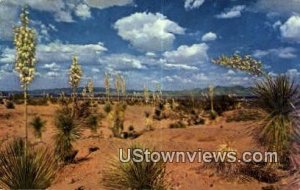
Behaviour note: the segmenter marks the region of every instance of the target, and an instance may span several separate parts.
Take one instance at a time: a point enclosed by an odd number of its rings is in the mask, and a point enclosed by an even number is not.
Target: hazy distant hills
[[[235,86],[228,87],[220,86],[216,86],[215,89],[215,94],[218,95],[223,95],[234,94],[238,96],[251,96],[251,87]],[[194,89],[185,90],[171,91],[163,91],[163,95],[170,96],[196,96],[208,92],[207,88],[202,89],[200,88],[196,88]],[[69,88],[58,88],[56,89],[50,89],[32,90],[28,93],[33,96],[40,96],[48,94],[56,96],[63,92],[66,94],[71,94],[72,90]],[[105,94],[105,88],[99,87],[94,88],[96,94]],[[127,90],[128,95],[136,93],[137,94],[142,95],[144,91],[140,90]],[[19,91],[6,91],[1,93],[5,94],[3,95],[22,93]],[[83,89],[84,88],[78,88],[78,92],[81,93]],[[111,89],[112,96],[115,92],[115,90]]]

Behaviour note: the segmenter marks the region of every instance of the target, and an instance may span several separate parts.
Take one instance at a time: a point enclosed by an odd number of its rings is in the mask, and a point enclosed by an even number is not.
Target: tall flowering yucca
[[[77,89],[80,83],[80,82],[82,75],[82,71],[81,67],[78,62],[78,60],[76,56],[74,56],[72,62],[71,66],[69,70],[69,83],[72,88],[73,92],[73,103],[72,116],[75,116],[75,110],[78,108],[77,103]]]
[[[78,62],[78,58],[75,56],[74,55],[71,66],[69,70],[69,83],[73,90],[73,93],[76,94],[76,91],[80,83],[80,82],[82,75],[82,71],[81,67]]]
[[[115,79],[115,88],[117,93],[118,99],[119,102],[120,100],[120,93],[122,89],[122,82],[123,80],[121,75],[119,74],[118,74]]]
[[[106,93],[107,101],[109,101],[110,93],[110,75],[107,73],[105,73],[104,85],[105,87]]]
[[[19,74],[20,82],[24,92],[25,115],[25,119],[26,145],[27,143],[28,134],[27,119],[27,93],[28,87],[33,80],[35,75],[36,55],[36,35],[34,29],[29,28],[29,13],[27,8],[23,8],[21,15],[20,13],[21,26],[16,27],[14,30],[15,35],[14,36],[14,43],[16,50],[16,54],[15,69]]]
[[[261,62],[254,59],[251,56],[247,55],[243,57],[242,57],[239,55],[236,54],[232,56],[224,56],[224,55],[215,60],[213,60],[213,63],[220,65],[225,66],[230,68],[239,70],[244,71],[250,74],[259,76],[261,75],[265,75],[265,74],[262,68],[262,64]]]

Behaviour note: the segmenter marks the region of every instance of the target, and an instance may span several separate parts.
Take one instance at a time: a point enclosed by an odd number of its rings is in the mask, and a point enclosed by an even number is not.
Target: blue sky
[[[253,77],[243,73],[212,65],[211,60],[223,54],[228,55],[236,53],[243,55],[250,55],[263,62],[264,67],[270,74],[275,75],[286,73],[299,80],[300,76],[299,52],[300,42],[300,2],[295,0],[154,0],[22,0],[0,0],[0,90],[13,90],[20,89],[17,74],[13,71],[14,57],[13,37],[12,28],[18,24],[18,16],[24,3],[29,4],[31,25],[37,32],[38,39],[37,54],[38,61],[36,78],[30,88],[35,89],[68,87],[68,71],[73,55],[77,55],[84,72],[81,86],[85,84],[88,79],[93,79],[96,86],[103,86],[103,76],[105,72],[115,75],[120,72],[126,79],[128,88],[135,89],[142,89],[145,85],[150,88],[154,88],[157,83],[161,83],[163,89],[170,90],[201,88],[211,85],[229,86],[234,85],[250,85],[254,81]]]

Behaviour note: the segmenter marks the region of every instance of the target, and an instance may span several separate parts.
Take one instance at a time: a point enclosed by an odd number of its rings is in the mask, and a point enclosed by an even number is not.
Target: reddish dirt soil
[[[58,173],[56,180],[49,189],[56,190],[73,190],[81,187],[92,190],[99,189],[104,189],[102,181],[103,172],[107,167],[109,161],[114,157],[118,155],[118,149],[127,147],[134,142],[138,142],[150,147],[154,147],[158,150],[189,151],[197,151],[198,149],[214,151],[221,144],[227,142],[231,142],[232,146],[240,152],[252,150],[261,150],[262,148],[256,142],[250,132],[250,127],[254,124],[250,122],[226,122],[226,113],[224,117],[219,118],[216,122],[208,124],[190,127],[182,129],[169,129],[168,125],[175,121],[169,120],[155,121],[154,125],[155,131],[146,132],[138,138],[134,140],[112,138],[106,119],[103,120],[102,126],[98,131],[103,133],[103,138],[92,137],[90,132],[87,128],[83,134],[82,138],[76,142],[75,148],[79,150],[78,158],[83,157],[88,153],[88,148],[92,146],[96,146],[100,148],[85,159],[75,164],[70,164],[62,168]],[[173,189],[188,190],[205,190],[209,189],[214,190],[259,190],[268,185],[254,180],[247,182],[229,181],[220,177],[213,171],[202,169],[202,163],[167,163],[167,169],[169,174],[167,179],[173,185]],[[0,138],[3,143],[15,137],[24,137],[24,131],[23,106],[17,104],[16,109],[9,110],[0,105]],[[42,141],[50,147],[53,147],[52,137],[55,131],[53,116],[58,105],[51,105],[49,106],[29,106],[29,122],[33,116],[37,114],[47,121],[46,130],[43,134]],[[125,128],[132,124],[137,131],[143,131],[145,124],[144,111],[149,111],[153,113],[153,107],[149,106],[128,106],[126,112]],[[38,142],[33,135],[32,128],[29,131],[29,138],[32,143]],[[287,184],[291,179],[283,179],[278,184]],[[101,106],[98,111],[104,112]],[[291,188],[285,187],[286,190]]]

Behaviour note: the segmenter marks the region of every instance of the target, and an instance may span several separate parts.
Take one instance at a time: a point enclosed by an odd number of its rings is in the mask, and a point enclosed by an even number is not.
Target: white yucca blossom
[[[82,71],[80,66],[78,62],[78,60],[76,56],[74,56],[72,62],[71,66],[69,70],[69,83],[70,85],[73,89],[75,91],[79,85],[82,75]]]
[[[17,27],[13,30],[15,31],[14,42],[16,50],[16,56],[15,69],[19,74],[20,81],[22,86],[25,88],[27,88],[34,78],[36,72],[35,69],[36,62],[37,62],[35,58],[36,50],[36,36],[35,31],[28,26],[29,24],[29,17],[28,19],[29,12],[24,8],[20,16],[21,24],[22,25]]]

